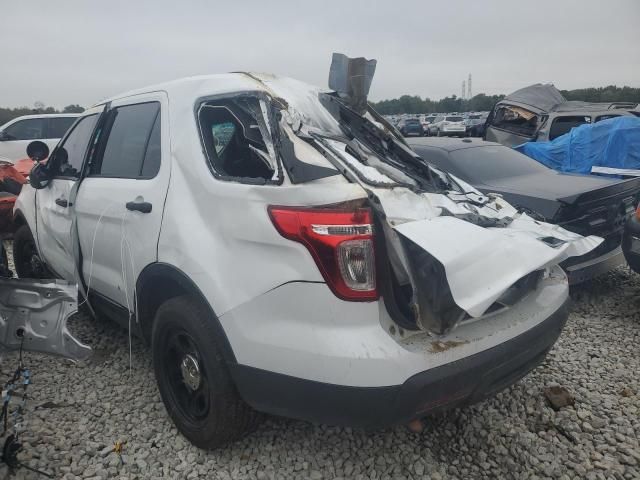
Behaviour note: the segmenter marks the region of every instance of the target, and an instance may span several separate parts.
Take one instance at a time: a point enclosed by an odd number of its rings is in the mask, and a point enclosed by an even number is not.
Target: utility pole
[[[468,88],[467,97],[469,100],[472,98],[472,77],[470,73],[468,77],[468,81],[467,88]]]
[[[462,84],[461,95],[461,99],[464,100],[465,98],[465,82],[463,79]]]

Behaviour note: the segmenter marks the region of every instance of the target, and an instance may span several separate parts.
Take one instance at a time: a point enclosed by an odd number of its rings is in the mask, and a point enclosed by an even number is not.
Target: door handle
[[[127,210],[133,211],[137,211],[143,213],[150,213],[152,210],[152,204],[148,202],[137,202],[131,201],[126,203],[126,206]]]
[[[66,208],[72,205],[72,204],[67,201],[66,199],[62,198],[57,198],[55,201],[56,204],[61,207]]]

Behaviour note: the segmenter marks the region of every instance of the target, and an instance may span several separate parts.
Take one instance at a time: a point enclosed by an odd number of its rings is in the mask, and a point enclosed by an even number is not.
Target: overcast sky
[[[0,10],[0,106],[32,106],[37,100],[58,108],[74,102],[86,106],[122,91],[184,76],[242,70],[268,72],[295,77],[325,87],[332,51],[379,60],[369,98],[376,101],[409,93],[436,99],[453,94],[460,95],[461,83],[470,72],[473,76],[473,93],[506,93],[535,82],[552,82],[561,90],[613,84],[640,87],[640,0],[599,1],[588,0],[402,1],[283,1],[112,0],[104,1],[74,0],[3,0]]]

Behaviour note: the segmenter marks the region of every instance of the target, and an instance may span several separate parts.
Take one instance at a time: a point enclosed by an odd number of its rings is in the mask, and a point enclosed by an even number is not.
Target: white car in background
[[[21,116],[11,120],[0,127],[0,158],[13,162],[27,157],[26,151],[26,147],[32,140],[40,140],[47,144],[50,149],[56,146],[59,140],[63,136],[79,115],[80,114],[40,114],[34,115]]]
[[[464,118],[460,115],[448,115],[444,116],[440,116],[436,117],[429,127],[429,134],[437,136],[465,136],[466,132],[466,127],[464,123]]]

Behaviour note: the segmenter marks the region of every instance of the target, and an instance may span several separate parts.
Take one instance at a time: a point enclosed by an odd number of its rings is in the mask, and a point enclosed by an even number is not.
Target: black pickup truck
[[[514,206],[541,220],[556,224],[570,231],[583,235],[596,235],[604,238],[604,242],[594,250],[581,257],[572,257],[562,264],[572,284],[579,283],[611,270],[625,261],[621,246],[626,221],[633,215],[640,196],[640,178],[621,180],[609,177],[563,173],[550,169],[528,157],[500,144],[476,139],[458,139],[427,138],[409,140],[411,147],[424,159],[437,167],[454,175],[485,193],[498,193]]]

